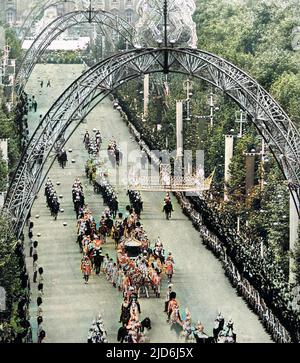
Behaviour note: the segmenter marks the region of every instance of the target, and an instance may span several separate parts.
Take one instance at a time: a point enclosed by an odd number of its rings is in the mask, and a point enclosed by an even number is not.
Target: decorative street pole
[[[2,155],[2,159],[5,161],[7,168],[8,166],[8,139],[0,139],[0,150]],[[2,208],[4,203],[4,201],[6,194],[8,186],[8,181],[9,183],[8,175],[7,178],[7,183],[6,190],[0,190],[0,208]]]
[[[246,157],[246,193],[247,197],[250,191],[253,187],[254,186],[255,170],[255,156],[258,154],[254,151],[249,153],[244,153],[244,154]]]
[[[212,129],[214,122],[214,101],[213,97],[214,95],[212,91],[211,90],[210,97],[210,125]]]
[[[241,138],[243,135],[243,124],[246,124],[247,122],[247,116],[242,110],[236,112],[236,121],[234,121],[240,125],[240,128],[239,135],[236,137]]]
[[[144,77],[144,110],[143,117],[145,120],[148,116],[149,106],[149,102],[150,84],[150,76],[149,74],[145,74]]]
[[[183,156],[183,102],[181,101],[177,101],[176,104],[176,132],[177,146],[177,150],[176,154],[177,158],[182,158]]]
[[[265,156],[266,152],[265,147],[265,142],[264,138],[262,138],[261,155],[261,164],[260,181],[260,188],[262,192],[264,188],[265,168]]]
[[[187,114],[186,120],[189,121],[190,121],[190,98],[192,94],[191,92],[193,87],[193,82],[189,79],[183,82],[184,90],[186,90],[187,96],[186,98]]]
[[[166,0],[164,0],[164,45],[166,49],[168,46],[168,1]],[[169,56],[168,51],[169,50],[165,49],[164,54],[164,73],[167,74],[169,73]]]
[[[230,179],[230,173],[229,169],[230,165],[233,155],[233,148],[234,136],[232,135],[225,135],[225,164],[224,189],[224,201],[228,201],[227,185],[226,187],[226,185]]]
[[[93,22],[92,21],[92,0],[89,0],[89,10],[88,8],[89,14],[89,23]]]
[[[210,114],[208,115],[201,115],[193,116],[197,119],[209,119],[210,121],[210,126],[212,129],[214,122],[214,112],[219,110],[219,107],[215,107],[214,104],[214,94],[211,90],[210,96],[209,94],[209,98]]]
[[[167,29],[168,23],[167,17],[168,15],[168,1],[166,0],[164,0],[164,44],[166,48],[168,45],[168,27]]]
[[[255,150],[253,150],[249,153],[243,153],[246,157],[246,194],[248,195],[249,190],[254,186],[255,168],[255,156],[259,156],[261,160],[260,167],[260,180],[259,182],[260,186],[260,190],[263,192],[265,179],[264,180],[265,172],[265,160],[266,162],[265,154],[266,156],[265,141],[263,137],[262,139],[261,152],[255,152]]]
[[[291,188],[294,189],[290,191],[289,215],[289,251],[294,252],[296,244],[298,240],[299,228],[299,216],[298,211],[300,207],[297,193],[299,193],[299,188]],[[293,258],[291,257],[290,256],[289,263],[289,280],[290,284],[295,283],[295,274],[294,270],[295,266],[295,262]],[[297,201],[297,205],[295,205],[295,201]]]

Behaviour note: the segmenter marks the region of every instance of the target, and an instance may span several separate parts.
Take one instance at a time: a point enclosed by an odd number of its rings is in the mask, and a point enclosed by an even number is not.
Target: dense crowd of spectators
[[[206,201],[197,197],[188,197],[189,200],[194,210],[201,214],[202,219],[201,224],[205,225],[209,231],[213,232],[224,247],[226,255],[230,258],[243,278],[250,282],[253,287],[257,290],[267,306],[271,308],[274,313],[283,325],[290,333],[292,341],[299,341],[300,334],[299,333],[299,312],[294,310],[292,304],[294,298],[289,285],[285,277],[283,272],[274,262],[275,258],[270,248],[264,247],[264,257],[261,256],[261,244],[237,234],[235,229],[228,227],[226,220],[219,210],[215,209],[208,205]]]

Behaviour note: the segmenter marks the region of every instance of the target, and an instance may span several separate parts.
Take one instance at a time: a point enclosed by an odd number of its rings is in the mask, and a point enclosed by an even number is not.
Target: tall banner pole
[[[176,130],[177,148],[177,152],[176,154],[177,158],[182,158],[183,156],[183,102],[181,101],[177,101],[176,104]]]
[[[256,153],[245,153],[246,159],[246,195],[248,196],[249,193],[254,186],[255,170],[255,159]]]
[[[148,117],[149,106],[149,102],[150,84],[150,76],[149,74],[145,74],[144,77],[144,113],[143,115],[144,119]]]
[[[294,252],[296,244],[297,243],[299,230],[298,231],[299,225],[299,217],[298,213],[297,206],[295,203],[296,200],[299,209],[298,195],[297,197],[297,190],[291,190],[290,192],[289,213],[289,251]],[[293,257],[290,257],[289,264],[289,282],[294,284],[295,280],[295,271],[294,273],[295,263]]]
[[[8,139],[0,139],[0,149],[2,158],[5,162],[8,169]],[[2,208],[3,207],[6,194],[8,187],[9,180],[7,175],[7,181],[6,190],[0,190],[0,208]]]
[[[232,135],[226,135],[225,138],[225,169],[224,182],[225,180],[224,189],[224,201],[228,201],[228,196],[227,187],[226,185],[230,179],[230,173],[229,169],[230,165],[233,155],[233,146],[234,136]]]

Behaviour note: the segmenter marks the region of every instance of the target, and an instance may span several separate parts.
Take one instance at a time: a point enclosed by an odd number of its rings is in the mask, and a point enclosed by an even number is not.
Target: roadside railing
[[[253,311],[258,315],[261,322],[274,341],[278,343],[290,343],[293,342],[289,333],[275,316],[271,310],[267,306],[260,294],[250,283],[247,279],[241,276],[238,270],[228,255],[224,246],[217,236],[213,233],[203,224],[203,220],[201,214],[194,209],[188,199],[184,197],[182,193],[175,193],[176,196],[183,210],[192,222],[194,226],[199,232],[203,243],[208,249],[212,251],[217,258],[221,261],[226,275],[237,292],[246,302],[252,311]],[[134,136],[140,147],[157,166],[159,161],[149,148],[136,128],[130,121],[127,114],[121,109],[119,109],[120,114]]]

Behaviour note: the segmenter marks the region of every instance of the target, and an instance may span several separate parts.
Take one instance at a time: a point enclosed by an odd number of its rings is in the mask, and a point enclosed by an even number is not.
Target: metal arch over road
[[[24,88],[37,61],[52,42],[55,39],[67,29],[78,24],[90,23],[94,23],[100,26],[102,32],[111,40],[111,44],[114,44],[113,39],[113,31],[117,32],[125,40],[131,45],[133,41],[135,32],[134,28],[123,19],[108,12],[100,10],[92,11],[94,10],[88,10],[84,11],[76,11],[68,13],[56,19],[46,27],[34,41],[33,43],[26,53],[23,59],[16,78],[16,88],[19,95]]]
[[[50,5],[50,6],[55,2],[58,0],[45,0],[41,3],[38,3],[33,6],[27,15],[21,26],[19,30],[19,36],[21,37],[22,43],[23,41],[26,33],[33,25],[35,21],[35,20],[39,15],[39,14],[43,13],[45,8]]]
[[[38,19],[40,19],[46,10],[54,6],[57,6],[63,4],[69,3],[73,3],[74,5],[75,1],[73,0],[49,0],[41,4],[36,4],[38,5],[34,6],[25,19],[19,31],[19,36],[21,39],[22,44],[29,33]]]
[[[48,157],[57,142],[63,138],[65,142],[91,110],[105,97],[125,82],[148,73],[181,73],[201,79],[220,89],[248,113],[257,129],[264,138],[278,162],[287,181],[299,191],[300,177],[300,135],[294,124],[271,96],[253,79],[232,64],[217,56],[200,50],[168,48],[132,50],[112,56],[91,68],[77,79],[58,99],[45,116],[42,123],[38,127],[22,157],[8,192],[4,207],[5,212],[10,213],[14,231],[20,236],[26,217],[32,206],[36,195],[48,171],[43,169]],[[299,193],[295,196],[299,200]]]

